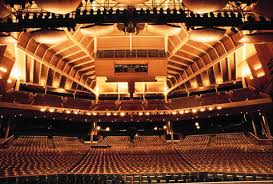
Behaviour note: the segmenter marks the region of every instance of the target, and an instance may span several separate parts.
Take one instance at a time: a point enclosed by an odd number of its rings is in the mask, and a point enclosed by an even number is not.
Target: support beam
[[[210,68],[211,67],[218,63],[228,56],[228,55],[233,53],[235,52],[243,46],[243,44],[239,44],[234,48],[230,50],[226,53],[222,55],[213,61],[201,68],[197,71],[193,73],[186,78],[182,80],[178,83],[176,84],[171,88],[170,89],[171,92],[173,90],[182,84],[194,78],[200,74],[204,72]]]
[[[37,56],[35,56],[35,55],[24,48],[18,45],[17,48],[28,55],[29,56],[40,62],[42,64],[43,64],[49,68],[50,68],[56,72],[60,73],[62,75],[72,81],[79,84],[80,85],[89,90],[95,94],[96,94],[96,91],[83,83],[76,79],[72,76],[67,73],[66,73],[59,68],[58,68],[52,64],[44,60],[43,60]]]

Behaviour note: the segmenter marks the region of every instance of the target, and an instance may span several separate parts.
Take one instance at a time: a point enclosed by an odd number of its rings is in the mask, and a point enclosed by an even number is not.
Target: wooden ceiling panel
[[[191,45],[192,46],[200,49],[204,51],[204,52],[210,48],[211,48],[211,46],[207,44],[201,43],[203,42],[198,42],[190,40],[187,42],[187,45]]]
[[[191,53],[190,52],[190,51],[183,50],[183,48],[182,48],[174,55],[179,56],[188,60],[192,61],[197,58],[195,54]]]
[[[195,47],[192,45],[188,44],[188,41],[187,44],[185,44],[182,48],[182,49],[191,53],[196,56],[198,56],[202,54],[203,53],[205,53],[205,51],[201,49],[197,48],[199,47]],[[193,60],[195,60],[194,57]]]
[[[193,63],[193,61],[186,59],[188,58],[183,58],[176,55],[171,58],[170,59],[170,60],[175,61],[176,61],[185,65],[189,65]]]

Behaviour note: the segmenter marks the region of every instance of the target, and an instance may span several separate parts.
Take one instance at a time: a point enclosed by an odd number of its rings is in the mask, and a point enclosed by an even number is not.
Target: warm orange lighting
[[[189,110],[185,110],[185,113],[189,113]]]
[[[213,110],[213,107],[209,107],[208,110],[211,111]]]
[[[95,116],[98,114],[95,112],[92,113],[94,117]]]
[[[192,109],[192,113],[196,113],[197,111],[197,109]]]
[[[184,111],[182,110],[178,112],[180,113],[178,114],[184,114]]]
[[[144,114],[141,112],[139,112],[138,115],[141,116]]]
[[[166,124],[165,126],[164,124],[163,129],[166,130],[167,128]]]
[[[106,129],[106,131],[110,131],[110,127],[106,127],[105,131]]]
[[[149,112],[144,113],[148,116],[149,114],[150,116],[150,112]]]
[[[109,116],[112,114],[109,112],[107,112],[106,115]]]
[[[99,127],[98,125],[96,129],[99,131],[101,129],[100,125]]]
[[[11,81],[13,80],[9,79],[8,78],[7,83],[11,84],[13,82]]]
[[[116,111],[115,113],[113,113],[114,116],[118,116],[117,115]]]
[[[258,70],[262,68],[262,66],[260,62],[259,64],[257,64],[253,66],[254,70]]]
[[[92,114],[89,112],[87,112],[87,115],[90,116]]]
[[[172,114],[175,115],[178,113],[175,111],[173,111]]]
[[[120,112],[120,116],[123,116],[121,117],[125,116],[125,112]]]
[[[219,110],[223,108],[221,106],[217,106],[218,111]]]
[[[69,114],[72,112],[68,110],[67,109],[66,113]]]
[[[258,73],[257,76],[258,78],[261,77],[265,76],[265,72],[263,71],[262,71]]]
[[[77,111],[72,112],[76,115],[80,113]]]
[[[204,112],[205,110],[205,108],[201,108],[200,111],[200,112]]]
[[[48,112],[52,113],[56,110],[52,108],[48,110],[50,111]]]
[[[45,112],[46,110],[46,108],[41,108],[40,110],[41,112]]]
[[[241,75],[245,77],[250,75],[251,73],[250,69],[249,69],[248,65],[245,65],[241,70]]]
[[[4,73],[8,72],[7,71],[7,69],[3,67],[0,67],[0,71]]]

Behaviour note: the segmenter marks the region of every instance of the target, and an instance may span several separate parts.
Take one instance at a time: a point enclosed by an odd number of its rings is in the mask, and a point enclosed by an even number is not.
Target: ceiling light
[[[150,116],[150,112],[149,112],[144,113],[148,116],[149,114]]]
[[[197,111],[197,109],[192,109],[192,113],[196,113]]]
[[[185,110],[185,113],[189,113],[189,110]]]
[[[182,110],[178,112],[180,113],[178,114],[184,114],[184,111]]]
[[[166,124],[165,126],[164,124],[163,129],[166,130],[167,128]]]
[[[76,115],[80,113],[77,111],[72,112]]]
[[[53,113],[55,110],[56,109],[51,108],[50,110],[49,108],[49,112]]]
[[[40,110],[41,112],[45,112],[46,110],[46,108],[41,108]]]

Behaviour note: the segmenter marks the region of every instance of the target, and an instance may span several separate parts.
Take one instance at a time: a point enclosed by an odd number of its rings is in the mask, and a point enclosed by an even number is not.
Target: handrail
[[[11,136],[2,142],[1,144],[4,144],[10,140],[14,138],[14,135]]]

